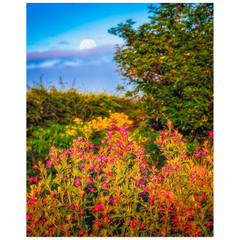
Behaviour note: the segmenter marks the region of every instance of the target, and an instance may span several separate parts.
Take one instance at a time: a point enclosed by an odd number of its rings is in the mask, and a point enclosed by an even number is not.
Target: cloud
[[[67,41],[61,41],[57,43],[60,45],[68,45],[70,43]]]
[[[98,64],[112,61],[114,55],[115,49],[115,45],[105,45],[89,49],[79,50],[62,50],[58,49],[41,52],[33,52],[27,54],[27,67],[29,68],[40,67],[38,68],[45,67],[58,67],[71,66],[80,66],[92,64]]]

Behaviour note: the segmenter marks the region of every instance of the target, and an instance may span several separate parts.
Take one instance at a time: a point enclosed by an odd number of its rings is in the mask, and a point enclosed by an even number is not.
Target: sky
[[[142,24],[150,21],[149,16],[150,16],[148,6],[158,6],[158,3],[27,3],[26,8],[27,16],[26,20],[27,36],[27,84],[32,87],[34,81],[39,83],[40,77],[45,85],[48,83],[57,86],[60,78],[70,87],[74,80],[77,87],[93,92],[97,91],[101,92],[105,91],[110,92],[115,92],[116,87],[123,84],[122,76],[118,73],[116,64],[113,60],[116,44],[123,44],[122,39],[107,32],[110,28],[115,27],[120,23],[124,23],[129,19],[135,20],[134,28],[138,28]],[[80,43],[86,39],[90,39],[94,41],[97,46],[90,48],[84,48],[80,50]]]

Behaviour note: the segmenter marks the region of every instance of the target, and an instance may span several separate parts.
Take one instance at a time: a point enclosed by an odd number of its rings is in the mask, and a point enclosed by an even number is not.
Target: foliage
[[[80,137],[73,140],[73,146],[66,151],[53,147],[45,160],[39,162],[38,166],[39,174],[27,180],[32,184],[27,193],[27,236],[95,236],[99,237],[118,236],[140,237],[163,236],[213,236],[213,150],[212,139],[206,140],[203,146],[197,148],[196,153],[192,154],[188,153],[183,137],[176,130],[172,129],[172,124],[168,123],[169,129],[159,133],[156,143],[160,149],[160,155],[164,155],[167,159],[167,164],[159,171],[154,165],[150,165],[145,162],[150,156],[141,148],[140,144],[134,141],[130,141],[129,136],[119,117],[118,122],[120,126],[116,128],[115,124],[111,124],[104,140],[101,141],[101,146],[96,146],[89,141],[89,132],[85,133],[85,138]]]
[[[68,90],[62,89],[58,89],[54,86],[47,88],[41,83],[31,88],[29,86],[27,93],[27,128],[38,126],[50,126],[53,124],[67,125],[73,122],[73,119],[78,118],[82,119],[84,121],[90,121],[94,117],[109,117],[109,111],[113,112],[122,112],[133,119],[140,114],[141,114],[138,108],[139,104],[124,97],[114,95],[110,95],[106,93],[82,93],[73,87]]]
[[[149,121],[154,129],[159,130],[167,123],[165,116],[172,121],[175,127],[182,133],[194,139],[195,138],[200,139],[207,136],[209,131],[213,128],[213,16],[213,3],[202,3],[198,4],[188,3],[168,3],[166,4],[160,4],[159,7],[149,7],[150,11],[153,15],[150,16],[151,21],[140,26],[137,30],[133,29],[134,21],[128,19],[125,24],[121,23],[117,27],[109,29],[109,33],[119,36],[124,40],[125,44],[117,47],[114,59],[118,63],[119,70],[124,77],[128,84],[134,84],[134,91],[128,91],[126,95],[140,98],[141,102],[145,103],[145,108],[151,118]],[[124,89],[124,87],[119,86],[118,89]]]

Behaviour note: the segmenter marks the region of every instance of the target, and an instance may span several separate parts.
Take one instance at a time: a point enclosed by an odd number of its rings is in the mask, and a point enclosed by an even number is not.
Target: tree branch
[[[203,4],[205,7],[208,14],[212,20],[213,22],[213,18],[210,12],[207,8],[206,4],[204,2]]]

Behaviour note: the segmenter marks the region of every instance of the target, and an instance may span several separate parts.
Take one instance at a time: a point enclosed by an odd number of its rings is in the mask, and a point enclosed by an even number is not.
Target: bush
[[[161,154],[167,157],[167,163],[160,171],[152,164],[147,164],[146,161],[149,157],[137,142],[129,140],[128,132],[119,119],[120,127],[111,125],[105,139],[101,141],[101,146],[96,146],[90,142],[87,131],[85,140],[81,137],[73,140],[73,146],[66,151],[52,147],[50,152],[44,161],[40,161],[38,165],[39,174],[27,180],[32,184],[27,193],[27,236],[95,236],[99,237],[122,236],[137,237],[150,236],[213,236],[213,172],[212,139],[205,141],[204,146],[197,148],[197,152],[193,154],[187,152],[185,141],[177,131],[173,130],[170,123],[168,131],[160,132],[156,143],[160,148]]]
[[[110,95],[106,93],[84,93],[78,92],[74,87],[66,91],[62,89],[59,90],[53,86],[48,89],[40,84],[32,88],[29,87],[27,94],[27,128],[38,126],[49,126],[53,124],[67,125],[73,123],[73,119],[78,118],[82,119],[84,121],[91,121],[95,117],[109,117],[109,111],[114,112],[122,112],[131,118],[134,119],[141,114],[139,110],[139,104],[124,97],[114,95]]]

